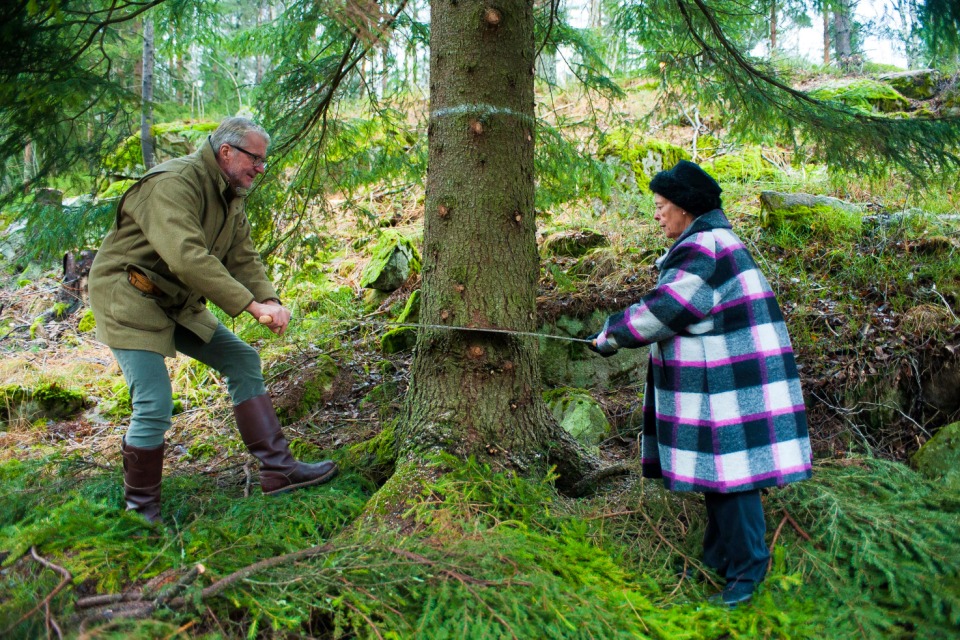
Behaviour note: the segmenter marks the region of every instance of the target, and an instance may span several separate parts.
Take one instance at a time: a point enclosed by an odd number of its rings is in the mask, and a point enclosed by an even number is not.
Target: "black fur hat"
[[[657,173],[651,181],[649,187],[652,192],[660,195],[694,216],[699,216],[715,209],[721,208],[722,203],[720,196],[722,190],[718,183],[697,164],[686,160],[680,160],[673,168]]]

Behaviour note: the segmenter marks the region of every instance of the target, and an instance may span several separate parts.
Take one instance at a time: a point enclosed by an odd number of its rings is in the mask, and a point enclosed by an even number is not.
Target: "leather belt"
[[[158,296],[162,295],[162,291],[144,274],[134,269],[129,269],[127,273],[130,284],[143,293],[150,295]]]

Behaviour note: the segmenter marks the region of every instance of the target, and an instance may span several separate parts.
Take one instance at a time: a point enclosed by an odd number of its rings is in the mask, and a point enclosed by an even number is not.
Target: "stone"
[[[776,229],[788,226],[806,230],[831,232],[844,231],[859,231],[862,227],[862,208],[858,205],[830,197],[800,193],[785,193],[773,191],[762,191],[760,195],[761,212],[760,221],[765,228]]]
[[[942,483],[945,490],[955,493],[960,492],[960,422],[955,422],[943,427],[914,454],[910,459],[911,466],[928,479]]]
[[[416,344],[418,329],[411,327],[397,327],[384,334],[381,339],[381,351],[385,354],[392,354],[412,349]],[[406,323],[415,324],[419,322],[419,316],[421,292],[419,289],[413,291],[410,295],[403,310],[396,319],[396,323]]]
[[[339,367],[331,357],[324,354],[319,354],[297,369],[296,374],[288,378],[285,388],[276,390],[274,397],[274,403],[277,414],[282,424],[290,424],[308,415],[323,403],[329,401],[335,393],[335,384],[340,373]]]
[[[888,84],[905,97],[917,100],[927,100],[932,98],[937,94],[941,79],[941,73],[935,69],[923,69],[884,74],[877,76],[877,80]]]
[[[360,286],[383,291],[394,291],[404,284],[409,276],[420,271],[421,259],[419,252],[410,239],[392,230],[388,230],[383,232],[372,251],[372,257],[362,272]]]
[[[562,428],[584,445],[591,447],[596,447],[608,437],[611,430],[611,426],[598,402],[586,390],[569,388],[561,388],[544,391],[544,399],[551,412]]]
[[[770,162],[763,158],[762,151],[759,147],[749,147],[738,153],[723,155],[702,164],[702,168],[722,184],[730,182],[752,183],[762,181],[773,181],[783,176],[782,171]]]
[[[865,78],[859,78],[851,81],[837,82],[822,86],[809,92],[810,96],[819,100],[840,102],[846,105],[863,111],[888,113],[904,111],[910,107],[910,101],[887,83]]]
[[[550,387],[609,388],[631,384],[643,384],[646,379],[648,348],[623,349],[613,356],[605,358],[593,352],[583,343],[541,338],[540,342],[539,355],[542,379],[545,385]],[[563,315],[555,321],[541,326],[537,332],[545,334],[584,338],[600,330],[609,314],[622,309],[597,310],[584,319]]]
[[[20,421],[31,422],[42,419],[60,420],[74,416],[86,407],[85,396],[79,392],[61,387],[57,382],[40,383],[32,388],[13,385],[1,388],[2,401],[0,405],[0,424],[7,424]]]
[[[608,133],[597,154],[602,161],[612,156],[629,165],[633,171],[638,186],[645,189],[655,174],[663,170],[671,168],[681,159],[691,160],[690,154],[683,148],[661,140],[639,137],[635,141],[633,132],[621,130]]]
[[[609,240],[602,234],[592,229],[586,228],[580,228],[560,231],[548,235],[544,240],[542,246],[542,252],[544,256],[551,256],[580,257],[596,248],[609,246]]]

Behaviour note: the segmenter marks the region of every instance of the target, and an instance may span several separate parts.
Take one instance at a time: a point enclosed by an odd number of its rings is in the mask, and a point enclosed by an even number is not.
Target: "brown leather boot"
[[[243,440],[248,449],[261,463],[260,481],[263,494],[268,495],[322,483],[332,479],[338,472],[337,465],[330,460],[312,464],[299,462],[291,454],[288,443],[283,434],[271,400],[267,393],[250,399],[234,406],[234,410],[237,426]]]
[[[122,448],[126,509],[136,511],[151,523],[160,521],[161,482],[164,448],[163,444],[154,448],[139,448],[127,444],[124,438]]]

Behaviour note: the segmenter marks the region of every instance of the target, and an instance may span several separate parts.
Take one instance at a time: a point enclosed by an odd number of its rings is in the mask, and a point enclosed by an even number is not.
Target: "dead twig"
[[[783,511],[784,517],[804,540],[808,542],[812,542],[811,536],[802,529],[799,525],[787,511],[784,507]]]
[[[35,547],[31,547],[30,553],[33,558],[42,565],[61,574],[62,578],[60,582],[44,599],[16,621],[5,629],[3,635],[8,636],[13,630],[13,629],[43,608],[47,608],[47,621],[53,621],[49,614],[49,605],[53,598],[68,584],[72,581],[73,577],[71,573],[66,569],[47,560],[38,554]],[[60,635],[59,629],[54,620],[53,625],[57,631],[58,635]]]

